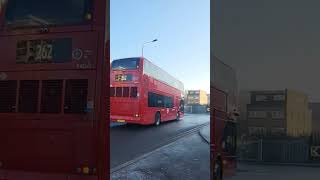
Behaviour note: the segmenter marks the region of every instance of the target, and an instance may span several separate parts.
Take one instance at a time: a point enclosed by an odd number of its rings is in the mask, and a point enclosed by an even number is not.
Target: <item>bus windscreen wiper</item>
[[[34,26],[34,23],[36,23],[38,27],[39,25],[45,27],[46,27],[50,25],[52,25],[52,23],[48,21],[38,17],[31,15],[27,15],[25,19],[19,19],[12,22],[8,22],[9,27],[14,29],[16,28],[20,28],[25,27]]]
[[[28,15],[28,18],[34,21],[35,22],[36,22],[44,26],[48,26],[52,24],[53,23],[51,23],[46,20],[32,15]]]

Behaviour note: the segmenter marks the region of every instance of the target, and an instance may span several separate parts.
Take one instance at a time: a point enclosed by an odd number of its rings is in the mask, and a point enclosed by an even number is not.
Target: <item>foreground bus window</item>
[[[9,0],[7,6],[5,15],[6,23],[9,27],[21,27],[40,26],[74,25],[85,24],[89,23],[92,17],[92,2],[89,0],[32,0],[24,1],[26,0]]]
[[[114,60],[111,65],[111,84],[110,88],[111,106],[111,119],[113,122],[128,123],[147,125],[153,124],[157,126],[162,122],[172,120],[178,120],[183,117],[184,112],[183,105],[183,96],[184,88],[182,83],[146,59],[144,58],[126,58],[122,59]]]
[[[75,179],[107,179],[109,172],[108,163],[108,129],[105,125],[108,121],[106,95],[109,82],[109,45],[109,38],[108,19],[104,16],[108,15],[108,1],[86,0],[11,0],[7,1],[0,1],[0,52],[1,56],[0,71],[0,179],[13,180],[22,179],[46,179],[50,180]]]

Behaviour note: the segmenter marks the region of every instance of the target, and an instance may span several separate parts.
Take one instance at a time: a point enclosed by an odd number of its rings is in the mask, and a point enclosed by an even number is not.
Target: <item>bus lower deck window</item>
[[[123,90],[123,97],[129,97],[129,87],[124,87]]]
[[[110,97],[114,97],[115,95],[115,88],[114,87],[110,87]]]
[[[116,97],[122,97],[122,87],[116,87]]]

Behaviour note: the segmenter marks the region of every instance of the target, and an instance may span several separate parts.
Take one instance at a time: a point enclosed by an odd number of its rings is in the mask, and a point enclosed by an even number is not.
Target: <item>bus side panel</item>
[[[179,107],[179,103],[175,103],[177,102],[175,100],[177,96],[181,96],[181,92],[178,90],[155,79],[151,77],[147,77],[146,75],[143,75],[145,84],[143,87],[145,91],[144,94],[144,102],[142,105],[141,109],[145,109],[144,111],[145,117],[146,115],[145,120],[146,120],[148,124],[150,124],[154,123],[154,120],[156,112],[160,112],[161,116],[161,120],[162,122],[166,121],[175,120]],[[159,107],[148,107],[148,92],[152,92],[167,96],[169,96],[173,98],[173,103],[174,107],[173,108]]]

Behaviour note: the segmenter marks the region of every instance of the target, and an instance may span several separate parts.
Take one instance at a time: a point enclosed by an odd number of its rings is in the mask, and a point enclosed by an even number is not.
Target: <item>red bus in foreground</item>
[[[5,1],[1,0],[0,11],[0,52],[1,56],[0,67],[0,180],[84,180],[109,179],[109,136],[107,102],[109,79],[109,17],[109,0],[11,0]]]
[[[213,180],[222,180],[226,176],[230,176],[234,174],[236,169],[237,162],[236,153],[237,140],[236,123],[236,117],[238,116],[237,87],[236,75],[234,70],[229,66],[225,64],[215,57],[211,63],[211,68],[213,71],[211,78],[211,92],[212,96],[211,101],[211,130],[210,134],[211,158],[211,164],[212,174],[211,176]]]
[[[182,118],[184,113],[183,106],[184,108],[183,94],[184,90],[183,84],[178,80],[174,78],[166,72],[146,59],[144,58],[134,57],[136,58],[115,59],[111,64],[111,77],[110,96],[111,120],[114,122],[131,123],[145,125],[153,124],[157,126],[162,122],[172,120],[178,120]]]

